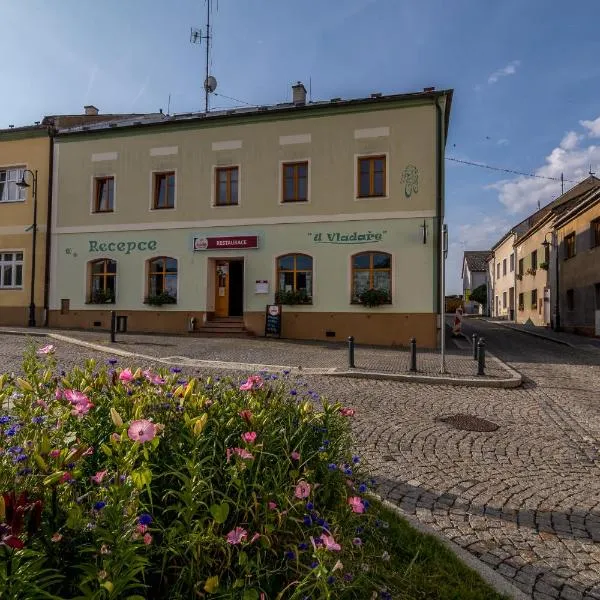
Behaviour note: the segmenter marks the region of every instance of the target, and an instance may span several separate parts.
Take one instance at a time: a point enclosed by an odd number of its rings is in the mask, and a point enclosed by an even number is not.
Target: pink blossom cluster
[[[242,391],[251,391],[262,388],[264,384],[264,380],[260,376],[256,375],[252,375],[238,388]]]
[[[250,452],[243,448],[236,447],[234,448],[226,448],[226,454],[227,462],[230,462],[231,456],[236,455],[243,459],[254,459],[254,456]]]
[[[76,390],[66,389],[63,393],[64,398],[72,404],[71,415],[81,417],[87,414],[94,405],[84,393]]]

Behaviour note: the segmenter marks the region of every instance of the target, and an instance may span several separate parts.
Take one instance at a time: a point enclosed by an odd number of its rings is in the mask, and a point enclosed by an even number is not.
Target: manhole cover
[[[471,415],[459,413],[445,418],[440,419],[440,420],[457,429],[468,431],[483,432],[491,432],[496,431],[499,427],[498,425],[490,421]]]

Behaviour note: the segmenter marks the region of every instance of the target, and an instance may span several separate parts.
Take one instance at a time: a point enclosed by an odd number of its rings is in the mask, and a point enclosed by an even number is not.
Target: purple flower
[[[147,526],[151,524],[153,520],[151,515],[147,513],[143,513],[138,519],[138,524]]]
[[[13,436],[20,430],[21,426],[18,424],[17,424],[13,426],[6,431],[6,436],[12,437]]]
[[[312,522],[311,517],[308,515],[304,515],[303,520],[304,525],[307,526],[311,526]]]
[[[310,501],[306,503],[306,509],[310,511],[313,510],[314,506],[314,504]]]
[[[345,573],[344,575],[344,579],[346,582],[350,582],[353,580],[353,576],[352,573]]]
[[[10,416],[3,416],[1,417],[0,418],[0,424],[5,424],[10,422],[11,418]]]
[[[308,550],[309,546],[306,542],[301,542],[303,543],[298,544],[298,548],[300,551],[304,551]]]
[[[171,367],[170,370],[170,372],[176,374],[181,372],[181,368],[175,367]]]
[[[44,421],[44,417],[42,416],[37,416],[32,418],[32,423],[40,424],[41,423]]]
[[[350,476],[352,475],[352,469],[348,468],[345,468],[343,472],[344,472],[345,475]]]
[[[118,362],[117,359],[112,358],[107,360],[108,364],[112,365],[113,366]]]
[[[22,468],[18,473],[18,475],[23,476],[33,473],[31,468]]]
[[[101,501],[94,503],[94,510],[99,511],[103,509],[106,505],[106,502],[102,501]]]
[[[330,445],[330,440],[327,439],[323,441],[323,445],[327,447],[328,446]]]
[[[295,396],[297,395],[297,391],[294,389],[293,388],[290,392],[290,395]]]
[[[331,463],[328,465],[328,469],[331,471],[335,471],[337,469],[337,465],[335,463]]]
[[[331,575],[327,578],[327,583],[331,585],[332,584],[335,582],[335,577]]]
[[[313,569],[317,568],[319,565],[320,564],[316,561],[312,561],[314,562],[311,562],[310,567]]]
[[[353,455],[352,461],[354,464],[358,464],[360,461],[360,457],[355,455],[354,457]]]
[[[292,551],[287,551],[284,553],[284,557],[288,560],[294,560],[295,558],[295,553]]]
[[[366,484],[363,483],[359,486],[358,491],[361,493],[365,493],[367,491],[367,487]]]
[[[362,542],[361,538],[357,537],[354,537],[352,541],[353,545],[357,546],[361,546],[363,542]]]
[[[13,457],[13,463],[16,463],[26,461],[28,458],[29,457],[25,454],[19,454]]]

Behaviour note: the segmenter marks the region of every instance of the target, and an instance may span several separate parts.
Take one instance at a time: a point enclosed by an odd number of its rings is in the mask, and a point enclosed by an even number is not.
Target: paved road
[[[435,528],[504,575],[533,598],[538,600],[600,598],[600,511],[600,353],[579,351],[479,320],[465,324],[467,334],[475,327],[487,340],[489,349],[527,376],[525,387],[515,390],[463,388],[314,376],[304,378],[308,388],[358,409],[353,425],[357,448],[380,483],[379,493],[398,503],[402,509]],[[489,433],[457,430],[439,419],[458,413],[473,415],[497,424],[500,428]],[[17,368],[17,360],[26,339],[0,335],[0,359],[3,369]],[[60,343],[57,354],[60,364],[68,366],[93,356],[104,362],[108,355]],[[173,346],[172,355],[183,355],[183,350]]]

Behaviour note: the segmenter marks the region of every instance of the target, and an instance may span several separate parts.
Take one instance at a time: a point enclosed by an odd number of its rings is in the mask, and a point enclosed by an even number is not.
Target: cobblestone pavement
[[[525,386],[515,390],[456,387],[315,376],[303,378],[312,389],[357,409],[353,424],[356,447],[379,483],[379,493],[487,563],[536,600],[600,598],[600,482],[600,353],[586,352],[529,336],[489,323],[477,321],[466,325],[467,335],[475,329],[485,336],[490,350],[526,376]],[[439,419],[458,413],[473,415],[500,425],[495,432],[474,432],[455,429]],[[17,368],[25,338],[0,335],[0,357],[5,371]],[[108,355],[60,343],[56,358],[65,366],[80,363],[85,355],[105,361]],[[148,345],[139,352],[150,353]]]
[[[198,361],[215,361],[293,367],[345,370],[349,367],[347,345],[343,343],[330,343],[289,341],[270,338],[227,338],[158,336],[128,334],[117,336],[115,348],[131,352],[136,352],[176,362],[191,359]],[[407,348],[384,348],[357,345],[355,351],[355,371],[408,374],[410,365],[410,354]],[[465,340],[454,340],[448,336],[446,366],[446,378],[475,377],[477,372],[477,364],[471,357],[470,345]],[[418,374],[430,376],[440,376],[440,352],[418,348],[417,357]],[[109,334],[104,332],[76,331],[62,331],[55,331],[81,340],[109,347]],[[493,360],[487,361],[485,379],[505,379],[510,376],[500,364]]]

